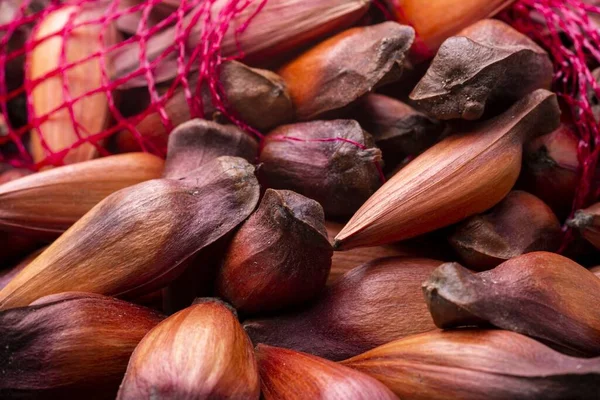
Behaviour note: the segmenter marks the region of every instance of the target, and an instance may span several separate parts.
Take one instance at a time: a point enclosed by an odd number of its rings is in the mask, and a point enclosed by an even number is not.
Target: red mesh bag
[[[568,124],[573,126],[579,138],[578,152],[580,181],[576,192],[572,210],[582,209],[599,200],[600,196],[600,188],[596,184],[598,177],[598,164],[600,156],[600,114],[598,108],[600,96],[600,86],[593,73],[594,69],[600,67],[600,0],[520,0],[502,16],[517,29],[542,44],[548,51],[555,65],[554,88],[562,102],[564,114],[563,118]],[[564,250],[572,237],[570,231],[563,243]]]
[[[230,110],[218,78],[220,66],[227,60],[238,58],[260,63],[276,60],[279,56],[356,23],[369,10],[369,0],[81,0],[62,1],[6,0],[0,4],[0,108],[4,124],[0,124],[0,161],[35,168],[72,162],[130,147],[164,155],[166,135],[175,127],[166,107],[174,97],[185,98],[184,110],[191,117],[202,117],[208,108],[221,113],[250,133],[261,136],[259,131],[248,125]],[[543,45],[549,52],[555,64],[555,89],[561,98],[580,139],[581,183],[573,209],[584,207],[599,198],[600,189],[592,185],[600,154],[600,135],[595,107],[600,95],[600,88],[591,71],[600,64],[600,8],[594,1],[570,0],[518,0],[501,17]],[[160,135],[148,135],[139,128],[148,117],[159,127]],[[402,17],[401,1],[386,1],[396,12],[385,15]],[[423,56],[422,41],[414,50]],[[373,3],[384,10],[383,1]]]
[[[160,124],[165,135],[174,128],[166,109],[167,103],[177,95],[185,98],[189,118],[204,116],[207,100],[211,110],[218,111],[251,133],[261,135],[229,110],[218,78],[220,65],[230,59],[241,58],[258,62],[268,60],[354,23],[368,10],[368,2],[363,0],[280,0],[276,1],[260,0],[106,0],[30,1],[11,0],[2,3],[0,27],[0,102],[6,128],[0,134],[0,144],[4,144],[1,157],[14,165],[40,167],[80,161],[96,154],[107,154],[111,149],[111,140],[120,135],[125,146],[164,155],[165,139],[141,134],[138,124],[150,116]],[[29,150],[23,143],[29,141]]]

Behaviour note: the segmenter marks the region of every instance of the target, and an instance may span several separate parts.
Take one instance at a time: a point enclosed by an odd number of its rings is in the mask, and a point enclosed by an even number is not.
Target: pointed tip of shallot
[[[337,239],[334,239],[332,246],[334,250],[341,250],[342,246],[342,242],[336,238]]]
[[[334,239],[332,245],[334,251],[345,251],[350,250],[357,247],[353,242],[353,234],[348,223],[338,234]]]
[[[360,239],[360,235],[356,235],[362,230],[359,224],[355,220],[357,212],[342,228],[337,234],[334,238],[332,245],[334,251],[347,251],[362,245],[354,239]]]
[[[332,246],[335,251],[347,251],[359,247],[367,247],[377,245],[372,242],[365,243],[364,238],[370,235],[364,235],[364,226],[361,226],[360,222],[354,220],[356,216],[356,214],[341,230],[334,238]]]
[[[349,222],[338,234],[334,239],[332,245],[334,251],[346,251],[351,250],[354,248],[362,246],[360,243],[356,243],[354,239],[356,233],[353,229]]]

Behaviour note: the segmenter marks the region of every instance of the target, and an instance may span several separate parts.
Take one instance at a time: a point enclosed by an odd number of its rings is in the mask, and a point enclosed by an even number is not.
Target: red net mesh
[[[166,134],[174,128],[164,105],[176,94],[183,92],[191,117],[202,117],[205,99],[199,92],[207,87],[213,107],[246,130],[262,138],[260,133],[245,124],[229,110],[218,77],[219,66],[228,59],[244,57],[244,48],[238,40],[264,8],[268,0],[76,0],[65,1],[29,0],[5,0],[0,3],[0,107],[7,130],[0,129],[0,161],[20,166],[39,168],[49,164],[61,165],[75,149],[87,146],[103,155],[111,151],[109,139],[119,132],[128,132],[132,142],[142,150],[164,155],[164,144],[141,134],[136,125],[150,115],[158,117]],[[600,89],[589,68],[600,65],[600,37],[594,17],[600,15],[599,6],[579,0],[519,0],[503,17],[520,30],[544,45],[549,51],[556,65],[555,88],[568,108],[580,138],[581,182],[573,208],[581,208],[599,197],[600,189],[592,186],[600,152],[600,134],[589,91],[600,97]],[[38,48],[53,41],[66,42],[55,65],[48,61],[43,74],[35,74],[27,60]],[[109,109],[107,124],[100,129],[92,129],[75,117],[76,113],[95,113],[93,102],[81,105],[95,95],[102,96]],[[58,148],[50,142],[48,125],[62,119],[66,121],[74,138],[68,145]],[[98,76],[83,79],[97,83],[83,91],[74,90],[72,73],[91,63],[98,63]],[[33,94],[54,77],[59,84],[58,89],[45,95],[50,98],[49,107],[41,112],[32,103]],[[56,12],[66,13],[66,23],[43,36],[36,24]],[[69,51],[72,40],[85,42],[85,30],[93,30],[94,42],[89,37],[82,57],[73,56]],[[41,156],[33,157],[25,145],[27,134],[38,140]],[[126,53],[135,55],[125,68],[112,63]],[[110,41],[116,26],[128,32],[124,38]],[[161,47],[154,44],[160,36],[164,39]],[[24,77],[18,70],[26,65]],[[192,71],[197,80],[189,82]],[[376,0],[375,5],[380,7],[383,2]]]
[[[503,16],[509,22],[517,29],[539,42],[547,49],[555,64],[554,89],[564,103],[564,108],[568,113],[566,119],[574,125],[579,137],[578,155],[580,166],[580,183],[577,190],[572,210],[582,209],[600,198],[600,188],[593,183],[597,181],[598,162],[600,157],[600,131],[597,107],[600,96],[600,86],[594,76],[592,69],[600,67],[600,1],[562,0],[521,0]]]
[[[45,154],[41,160],[36,160],[34,167],[39,168],[49,164],[60,165],[71,151],[85,144],[93,144],[101,154],[108,154],[104,141],[116,133],[128,130],[142,150],[164,155],[164,147],[141,135],[135,125],[151,114],[157,114],[167,133],[174,128],[165,110],[165,105],[177,91],[183,91],[192,117],[202,117],[204,108],[200,89],[209,88],[213,108],[225,113],[235,122],[250,132],[259,134],[227,111],[226,102],[217,78],[219,67],[225,60],[244,56],[242,50],[234,51],[226,57],[221,51],[226,32],[233,30],[236,37],[244,32],[256,14],[260,12],[267,0],[232,0],[224,1],[208,0],[172,1],[150,0],[144,2],[81,0],[65,2],[52,2],[40,11],[36,11],[35,2],[12,0],[4,6],[0,29],[0,105],[7,129],[0,138],[0,144],[5,144],[0,160],[19,166],[31,166],[35,161],[23,143],[29,132],[38,137]],[[75,116],[77,104],[99,93],[106,98],[110,120],[106,128],[96,132],[90,132]],[[64,43],[57,65],[33,80],[29,58],[34,50],[56,37]],[[141,78],[144,83],[143,101],[147,101],[135,115],[126,115],[118,105],[116,89]],[[53,94],[61,100],[57,106],[41,114],[35,111],[32,99],[35,88],[54,77],[60,77],[62,92]],[[59,149],[50,147],[44,131],[44,123],[50,120],[67,119],[76,138],[66,147]],[[70,73],[90,61],[98,64],[99,83],[85,92],[74,95],[74,82],[69,82]],[[117,76],[111,73],[114,67],[106,64],[130,49],[137,50],[137,61],[133,69]],[[47,18],[49,14],[62,12],[68,15],[68,22],[47,35],[40,34],[34,23]],[[157,88],[156,73],[167,58],[174,61],[175,77],[168,87]],[[85,29],[93,29],[94,43],[86,43],[87,51],[84,56],[68,55],[68,48],[85,34]],[[148,53],[150,40],[157,37],[168,26],[174,39],[152,54]],[[106,34],[117,25],[124,24],[134,29],[128,37],[111,43]],[[193,26],[202,25],[195,48],[189,49],[188,42]],[[25,76],[16,76],[22,82],[12,83],[15,78],[6,74],[19,69],[25,60]],[[27,115],[15,115],[8,107],[22,109],[25,100]],[[195,84],[191,85],[188,78],[193,69],[197,77]],[[164,17],[156,11],[159,4],[167,8]],[[245,11],[248,16],[242,20],[235,19]],[[24,43],[13,44],[22,39],[16,35],[23,35]],[[83,110],[92,114],[97,110]]]

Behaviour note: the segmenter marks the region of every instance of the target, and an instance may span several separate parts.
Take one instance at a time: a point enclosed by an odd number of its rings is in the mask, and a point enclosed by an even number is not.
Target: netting
[[[64,5],[54,1],[40,12],[32,11],[30,1],[25,0],[11,10],[5,10],[6,24],[0,26],[3,36],[0,40],[0,102],[8,130],[0,141],[13,144],[2,152],[3,161],[39,168],[49,164],[60,165],[71,152],[90,144],[102,154],[108,153],[103,142],[118,132],[129,132],[142,150],[164,155],[165,148],[154,143],[139,132],[136,125],[149,115],[156,114],[167,133],[174,128],[165,110],[165,105],[178,90],[184,93],[191,117],[202,117],[204,108],[200,90],[209,90],[213,107],[224,112],[228,109],[217,77],[219,66],[229,58],[244,57],[241,50],[228,48],[229,56],[222,51],[227,32],[233,31],[236,38],[243,33],[256,14],[262,9],[267,0],[189,1],[165,2],[150,0],[129,6],[123,1],[76,0]],[[134,93],[141,99],[131,99],[139,112],[128,116],[118,104],[117,96],[128,96],[126,91],[118,92],[126,83],[143,80],[145,90]],[[43,155],[37,157],[24,146],[24,138],[31,132],[32,140],[39,140]],[[66,14],[66,22],[55,26],[34,26],[36,21],[48,21],[50,15]],[[94,131],[80,122],[83,114],[89,114],[106,124]],[[127,53],[134,55],[133,68],[115,71],[115,63]],[[57,39],[52,45],[61,47],[58,60],[47,59],[42,46]],[[23,81],[8,86],[15,77],[5,74],[24,62],[25,76],[15,78]],[[198,44],[190,50],[188,41],[194,26],[200,26]],[[159,82],[161,72],[168,66],[174,74],[171,84]],[[131,33],[123,40],[114,40],[116,26],[125,26]],[[16,40],[15,35],[27,35],[21,48],[13,50],[9,42]],[[18,110],[25,101],[27,117],[16,115],[8,109],[12,105]],[[86,108],[105,102],[110,114],[103,117],[100,110]],[[53,63],[40,74],[32,70],[37,64]],[[169,33],[169,42],[154,43],[166,29]],[[164,18],[157,14],[156,7],[159,3],[167,6]],[[57,135],[68,136],[66,145],[61,147]],[[56,93],[57,85],[46,85],[50,80],[59,82],[62,93]],[[193,70],[196,83],[192,88],[189,77]],[[249,131],[254,131],[230,115],[233,120]],[[79,77],[79,69],[94,76]],[[235,19],[245,13],[243,21]]]
[[[600,115],[597,110],[598,100],[600,96],[600,88],[592,69],[600,67],[600,2],[575,0],[520,0],[503,17],[517,29],[540,43],[547,49],[555,64],[554,89],[564,103],[564,108],[569,113],[563,117],[568,123],[573,125],[579,137],[578,156],[580,167],[580,182],[576,191],[572,211],[588,206],[600,198],[600,188],[596,186],[600,153]]]
[[[118,139],[142,150],[165,156],[166,135],[175,127],[166,105],[176,96],[183,96],[190,117],[203,117],[207,100],[213,108],[250,133],[262,138],[262,133],[242,121],[229,107],[218,77],[220,66],[228,60],[249,57],[253,60],[284,52],[285,46],[296,47],[355,22],[362,15],[350,6],[351,1],[187,0],[74,0],[68,1],[4,0],[0,5],[0,108],[6,127],[0,130],[0,161],[22,166],[37,168],[69,162],[96,152],[101,155],[120,150]],[[563,100],[580,137],[579,154],[582,180],[574,204],[574,209],[588,205],[600,196],[600,189],[592,186],[598,165],[600,133],[594,112],[593,93],[600,97],[600,88],[592,74],[592,69],[600,64],[600,36],[594,16],[600,17],[600,7],[578,0],[519,0],[502,17],[547,48],[556,65],[555,88]],[[139,129],[141,122],[150,116],[161,124],[160,135],[149,135]],[[48,47],[59,48],[58,57],[49,57]],[[326,22],[307,23],[322,13]],[[283,3],[290,9],[286,12],[276,6]],[[354,1],[356,9],[366,2]]]

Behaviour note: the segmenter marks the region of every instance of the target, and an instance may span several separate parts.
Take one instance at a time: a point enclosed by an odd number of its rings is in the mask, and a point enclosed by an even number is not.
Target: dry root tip
[[[573,218],[566,221],[566,224],[568,227],[582,229],[593,225],[594,217],[591,215],[583,211],[576,211]]]
[[[382,161],[382,153],[380,149],[376,148],[366,148],[368,149],[361,150],[358,154],[361,159],[366,161],[367,162],[374,162],[381,163]]]
[[[332,242],[332,247],[334,251],[340,250],[342,246],[342,242],[340,240],[334,239],[333,244]]]

